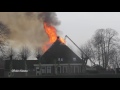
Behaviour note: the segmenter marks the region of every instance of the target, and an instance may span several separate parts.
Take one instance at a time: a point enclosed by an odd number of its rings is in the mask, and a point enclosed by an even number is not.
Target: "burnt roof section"
[[[70,48],[64,44],[60,42],[59,37],[58,38],[54,44],[53,42],[53,45],[42,55],[41,59],[41,63],[43,64],[47,64],[62,63],[83,63],[83,62]],[[58,58],[62,58],[64,60],[59,61]]]
[[[10,69],[10,65],[12,61],[13,67],[11,68],[15,69],[19,69],[17,70],[22,69],[24,70],[25,68],[25,60],[11,60],[13,61],[9,60],[5,60],[5,69],[8,70]],[[34,64],[38,64],[39,61],[37,60],[26,60],[27,68],[28,69],[34,69]]]

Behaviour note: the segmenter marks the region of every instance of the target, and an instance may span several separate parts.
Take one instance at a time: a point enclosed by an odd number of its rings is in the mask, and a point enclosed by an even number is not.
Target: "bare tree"
[[[6,49],[6,58],[10,60],[14,60],[15,58],[16,53],[14,49],[11,47],[9,47],[7,51]]]
[[[38,48],[35,49],[35,56],[37,59],[38,61],[40,58],[42,53],[42,49],[38,47]]]
[[[98,53],[97,53],[99,64],[99,66],[102,61],[103,63],[103,68],[104,66],[104,56],[105,46],[104,48],[105,44],[104,41],[105,43],[104,39],[105,41],[105,30],[103,29],[98,29],[95,33],[93,40],[94,40],[93,44],[95,48]]]
[[[82,51],[85,52],[83,53],[81,52],[82,59],[85,61],[85,66],[90,58],[95,63],[96,61],[95,61],[95,51],[92,44],[92,40],[90,40],[85,44],[81,48]],[[84,54],[84,53],[86,53]],[[87,54],[85,55],[85,54]],[[86,55],[88,55],[86,56]],[[91,63],[92,63],[92,62]]]
[[[119,63],[120,59],[119,55],[120,53],[119,54],[120,50],[120,46],[118,49],[118,47],[120,44],[118,42],[120,41],[118,37],[117,38],[118,34],[115,30],[109,28],[107,29],[99,29],[95,32],[94,37],[83,46],[82,49],[87,55],[90,58],[95,62],[98,61],[99,65],[103,66],[103,68],[107,69],[108,66],[110,66],[110,62],[113,62],[115,66],[116,65],[118,67],[119,67]],[[87,57],[84,56],[84,58],[87,58]],[[86,60],[87,63],[87,59]]]
[[[105,63],[105,68],[106,68],[110,59],[110,54],[111,50],[115,47],[113,46],[116,46],[116,41],[118,41],[117,36],[118,34],[115,30],[111,29],[106,29],[106,49],[107,47],[106,51],[106,55],[105,58],[106,56],[105,60],[106,58]]]
[[[31,52],[28,47],[24,46],[20,49],[19,56],[22,60],[27,60],[29,57],[31,53]]]
[[[115,46],[116,48],[116,44],[118,40],[117,35],[119,34],[114,30],[109,28],[107,29],[98,29],[95,34],[94,37],[94,43],[93,44],[96,49],[98,54],[97,55],[99,63],[99,65],[102,61],[102,66],[106,69],[108,65],[109,61],[111,58],[110,59],[111,55],[110,57],[111,54],[110,54],[112,51]]]

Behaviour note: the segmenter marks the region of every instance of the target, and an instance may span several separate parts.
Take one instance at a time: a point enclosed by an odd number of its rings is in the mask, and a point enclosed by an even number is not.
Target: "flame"
[[[42,48],[43,52],[46,52],[48,49],[52,44],[49,43],[51,42],[46,42]]]
[[[44,23],[44,27],[45,31],[49,38],[49,41],[44,44],[43,48],[43,52],[47,51],[50,46],[57,40],[57,32],[55,28],[55,27],[52,26],[47,24],[48,23]],[[65,44],[65,40],[64,39],[60,37],[60,39],[59,37],[60,42]]]
[[[56,29],[52,26],[51,26],[46,23],[44,23],[44,27],[47,34],[49,38],[49,41],[51,44],[54,43],[57,39]]]
[[[65,44],[66,43],[64,39],[60,37],[60,41]]]

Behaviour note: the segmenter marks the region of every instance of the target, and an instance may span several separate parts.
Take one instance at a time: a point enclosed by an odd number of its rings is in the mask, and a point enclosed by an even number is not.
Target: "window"
[[[74,66],[75,70],[75,73],[79,73],[79,67],[78,66]]]
[[[51,73],[51,67],[49,65],[47,68],[47,73]]]
[[[63,72],[66,73],[67,73],[67,66],[64,66],[63,68]]]
[[[58,61],[60,61],[60,58],[58,58]]]
[[[63,61],[63,58],[58,58],[58,61]]]
[[[63,58],[61,58],[61,61],[63,61]]]
[[[76,58],[73,58],[73,61],[76,61]]]
[[[39,67],[36,67],[36,71],[39,71]]]
[[[41,69],[42,73],[47,73],[45,71],[45,67],[42,67],[42,71]]]

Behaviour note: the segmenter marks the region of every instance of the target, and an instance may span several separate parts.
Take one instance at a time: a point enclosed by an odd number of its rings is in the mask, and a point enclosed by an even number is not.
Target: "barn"
[[[84,61],[73,52],[69,47],[64,44],[60,42],[59,37],[58,38],[48,50],[43,54],[39,60],[39,64],[34,64],[34,65],[36,68],[36,75],[58,75],[73,74],[80,74],[85,72]]]

